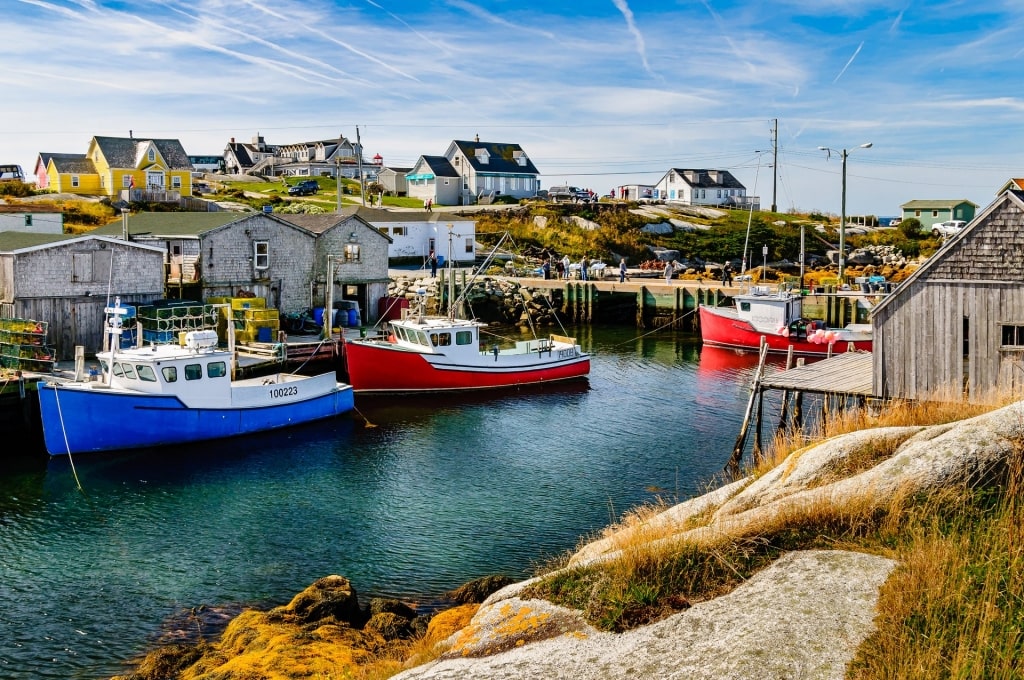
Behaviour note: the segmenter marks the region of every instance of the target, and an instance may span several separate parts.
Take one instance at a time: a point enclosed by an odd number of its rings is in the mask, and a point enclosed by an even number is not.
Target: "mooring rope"
[[[62,411],[59,399],[58,383],[53,383],[52,386],[58,413],[58,417],[61,425],[62,433],[68,457],[77,487],[80,492],[85,493],[78,477],[71,453],[63,418]]]

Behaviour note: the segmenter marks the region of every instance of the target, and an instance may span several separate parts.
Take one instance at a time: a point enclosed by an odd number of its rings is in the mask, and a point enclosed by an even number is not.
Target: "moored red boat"
[[[699,306],[700,330],[703,343],[711,346],[757,350],[763,337],[770,352],[783,353],[792,347],[794,354],[811,355],[825,355],[831,352],[853,349],[872,351],[872,333],[870,324],[849,324],[842,328],[826,328],[823,322],[804,318],[802,314],[802,296],[789,292],[772,292],[768,287],[754,287],[751,292],[734,296],[735,305],[731,307]]]
[[[386,336],[347,340],[345,348],[349,382],[356,393],[386,393],[456,391],[501,388],[538,384],[584,377],[589,374],[590,358],[572,338],[556,335],[546,338],[518,341],[510,348],[480,348],[479,330],[487,324],[478,321],[444,317],[426,317],[421,314],[389,322]]]

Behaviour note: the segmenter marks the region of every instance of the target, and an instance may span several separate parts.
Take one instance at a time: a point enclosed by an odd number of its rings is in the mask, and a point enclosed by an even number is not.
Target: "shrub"
[[[922,235],[922,224],[918,218],[908,218],[902,220],[897,227],[898,231],[908,239],[919,239]]]

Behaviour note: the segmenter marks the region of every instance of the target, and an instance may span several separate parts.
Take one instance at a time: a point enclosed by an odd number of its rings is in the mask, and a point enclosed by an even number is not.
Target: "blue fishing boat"
[[[171,445],[250,434],[332,417],[354,409],[352,386],[337,381],[333,372],[309,376],[282,373],[240,380],[232,379],[233,351],[219,348],[215,330],[195,330],[184,334],[180,344],[158,344],[119,350],[122,319],[126,311],[117,299],[113,308],[106,308],[110,350],[96,353],[103,372],[87,382],[62,382],[51,378],[38,384],[41,421],[47,452],[54,455]]]

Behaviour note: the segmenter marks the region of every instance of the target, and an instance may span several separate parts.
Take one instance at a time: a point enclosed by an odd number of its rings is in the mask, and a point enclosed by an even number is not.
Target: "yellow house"
[[[191,195],[192,165],[179,140],[106,137],[92,137],[86,154],[51,154],[47,168],[49,187],[52,191],[115,197],[123,191],[131,191],[131,201],[144,198],[143,192],[172,192],[181,195]]]

